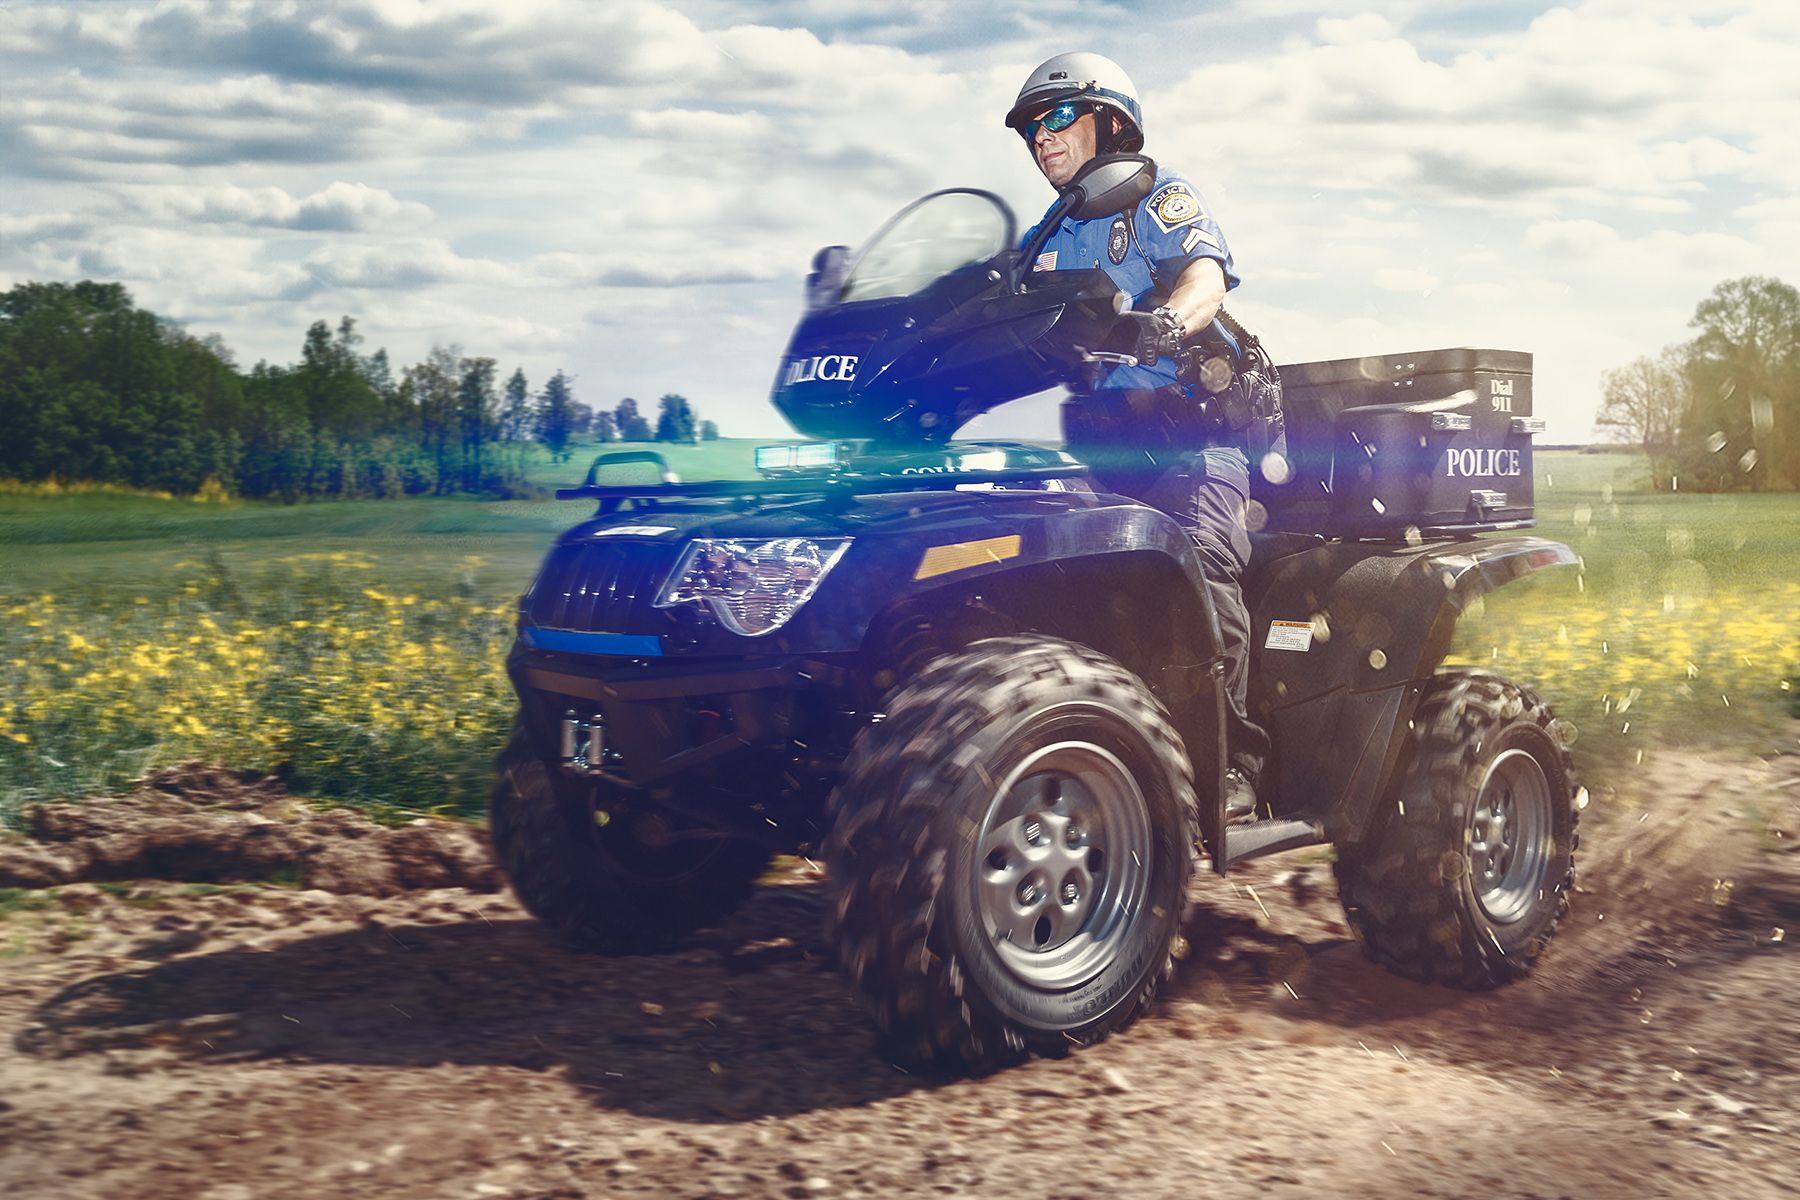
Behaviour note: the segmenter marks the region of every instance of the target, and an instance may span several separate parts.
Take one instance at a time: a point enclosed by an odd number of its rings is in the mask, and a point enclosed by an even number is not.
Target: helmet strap
[[[1109,107],[1096,104],[1094,110],[1096,145],[1096,155],[1114,154],[1123,132],[1122,128],[1115,129],[1115,125],[1122,124]]]

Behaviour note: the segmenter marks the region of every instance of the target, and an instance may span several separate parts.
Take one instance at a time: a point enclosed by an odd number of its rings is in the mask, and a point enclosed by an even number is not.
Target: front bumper
[[[795,655],[744,660],[661,660],[572,654],[533,647],[521,639],[506,663],[539,755],[552,762],[564,758],[561,729],[565,719],[603,722],[605,752],[579,773],[631,789],[662,789],[685,777],[704,775],[718,783],[732,764],[758,755],[783,759],[816,749],[806,741],[796,742],[813,715],[849,677],[841,666]]]

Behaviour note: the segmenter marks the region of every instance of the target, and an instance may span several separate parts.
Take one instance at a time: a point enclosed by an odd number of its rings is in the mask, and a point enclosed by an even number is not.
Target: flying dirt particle
[[[1741,471],[1748,472],[1754,468],[1758,460],[1756,448],[1750,448],[1740,458],[1738,464]]]
[[[639,1007],[641,1011],[647,1015],[654,1016],[662,1016],[665,1011],[664,1006],[655,1002],[645,1001],[640,1003]]]
[[[1359,1039],[1357,1043],[1359,1047],[1363,1049],[1366,1054],[1373,1059],[1376,1057],[1370,1049]]]
[[[1782,927],[1774,927],[1770,939],[1771,943],[1779,943],[1783,941],[1785,936],[1785,929]]]
[[[1707,1092],[1704,1098],[1709,1106],[1728,1115],[1742,1115],[1753,1110],[1754,1106],[1734,1099],[1717,1092]]]
[[[1368,657],[1368,661],[1373,668],[1380,671],[1386,667],[1388,660],[1386,655],[1383,650],[1378,648],[1371,651]]]
[[[1653,1010],[1643,1009],[1640,1015],[1640,1023],[1647,1025],[1653,1020]]]
[[[1397,1157],[1397,1153],[1385,1140],[1381,1140],[1380,1143],[1384,1149],[1386,1149],[1390,1155]]]
[[[1410,1062],[1410,1061],[1405,1053],[1397,1044],[1393,1044],[1393,1048],[1402,1061],[1406,1062]]]
[[[1262,912],[1265,918],[1273,919],[1272,918],[1258,896],[1254,887],[1246,884],[1246,890]]]
[[[1710,453],[1719,453],[1729,441],[1723,431],[1715,431],[1705,439],[1705,444]]]
[[[1292,985],[1288,981],[1284,980],[1282,985],[1295,1000],[1299,1000],[1300,998],[1297,992],[1293,989]]]
[[[1591,801],[1590,795],[1586,786],[1578,787],[1575,797],[1575,804],[1578,811],[1585,811]]]

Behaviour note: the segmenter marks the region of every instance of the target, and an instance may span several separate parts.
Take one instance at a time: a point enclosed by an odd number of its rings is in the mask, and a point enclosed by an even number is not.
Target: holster
[[[1204,394],[1217,422],[1242,440],[1254,464],[1272,451],[1285,455],[1285,434],[1279,374],[1273,361],[1257,339],[1222,308],[1212,322],[1194,337],[1178,359],[1178,377]]]

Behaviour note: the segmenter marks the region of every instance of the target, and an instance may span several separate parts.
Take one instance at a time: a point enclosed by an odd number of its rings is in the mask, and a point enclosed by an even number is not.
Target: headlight
[[[784,625],[814,593],[827,572],[838,562],[852,539],[781,538],[752,540],[724,539],[697,539],[689,545],[655,603],[660,607],[687,605],[708,609],[730,630],[744,636],[762,636]]]

